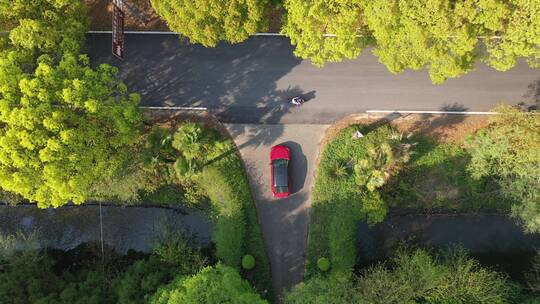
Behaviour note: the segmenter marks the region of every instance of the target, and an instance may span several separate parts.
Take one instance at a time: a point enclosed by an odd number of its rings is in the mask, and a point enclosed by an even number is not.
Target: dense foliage
[[[523,222],[525,229],[530,232],[540,232],[540,169],[540,116],[535,113],[525,114],[508,106],[501,106],[493,110],[503,113],[492,118],[492,123],[488,128],[481,130],[468,141],[467,147],[471,154],[471,161],[468,168],[473,177],[478,178],[490,176],[496,179],[500,184],[504,194],[517,202],[512,208],[512,214]]]
[[[205,46],[216,46],[219,41],[226,41],[234,43],[243,41],[253,34],[265,27],[266,20],[264,14],[268,1],[264,0],[232,0],[228,1],[214,0],[151,0],[152,5],[158,14],[166,20],[170,29],[183,35],[189,38],[190,42],[195,43],[199,43]]]
[[[183,235],[176,234],[159,242],[150,256],[132,253],[122,256],[108,250],[104,251],[107,256],[104,265],[93,246],[83,245],[69,251],[49,250],[33,250],[22,252],[3,250],[0,256],[0,303],[49,303],[53,304],[92,303],[98,304],[113,303],[147,303],[157,290],[177,276],[188,276],[197,273],[206,265],[208,258],[199,250],[189,247]],[[1,242],[0,249],[9,249],[9,244]]]
[[[102,179],[113,176],[130,156],[130,148],[138,139],[138,127],[142,121],[138,108],[139,99],[137,95],[128,95],[126,87],[116,80],[116,69],[109,66],[102,65],[95,70],[89,67],[88,59],[84,57],[77,58],[66,54],[57,66],[47,57],[41,57],[39,65],[33,74],[24,74],[18,66],[7,58],[0,58],[0,81],[2,88],[0,95],[0,120],[3,125],[0,135],[0,188],[17,193],[32,201],[38,202],[41,207],[62,205],[70,201],[80,204],[90,197],[92,185]]]
[[[330,273],[346,273],[350,271],[356,262],[356,251],[355,244],[357,225],[357,221],[364,220],[371,224],[377,223],[383,220],[386,215],[388,207],[380,195],[378,189],[383,186],[399,167],[409,160],[411,143],[398,132],[390,127],[382,126],[373,130],[356,126],[343,129],[325,148],[322,154],[314,189],[314,198],[311,214],[311,220],[308,238],[308,266],[307,270],[309,275],[317,271],[317,259],[321,257],[327,257],[331,263]],[[359,130],[366,135],[360,139],[352,136]]]
[[[285,303],[295,304],[306,303],[368,303],[372,304],[431,303],[501,303],[518,302],[518,288],[502,274],[482,267],[474,260],[470,258],[460,250],[449,251],[439,256],[433,257],[425,251],[420,249],[411,252],[401,251],[387,264],[378,265],[365,269],[357,278],[351,278],[347,276],[315,276],[294,288],[285,298]]]
[[[95,69],[91,68],[88,58],[79,54],[86,29],[86,6],[79,0],[39,0],[35,1],[0,1],[0,20],[11,29],[7,43],[0,54],[0,120],[2,127],[0,131],[0,188],[18,194],[42,207],[62,205],[69,202],[82,203],[93,196],[95,187],[101,182],[119,177],[138,138],[142,118],[138,108],[139,97],[134,94],[128,94],[126,86],[117,79],[117,69],[106,65],[101,65]]]
[[[3,25],[6,30],[10,30],[9,39],[11,46],[17,49],[29,51],[37,53],[47,53],[59,56],[67,52],[73,54],[78,54],[82,45],[87,27],[86,12],[86,6],[81,0],[37,0],[33,1],[21,0],[0,0],[0,25]]]
[[[457,77],[472,70],[475,57],[474,53],[478,40],[478,27],[483,24],[472,24],[461,14],[470,14],[470,10],[476,10],[473,1],[458,1],[454,4],[447,0],[434,0],[430,1],[416,0],[377,0],[365,2],[365,17],[376,41],[375,55],[379,57],[380,62],[386,65],[391,72],[396,73],[401,72],[407,68],[417,70],[417,69],[428,68],[433,83],[440,83],[451,77]]]
[[[470,152],[458,143],[439,143],[433,139],[422,136],[415,136],[416,147],[410,161],[382,189],[382,195],[391,207],[407,208],[429,212],[436,210],[478,211],[483,209],[498,210],[509,212],[512,201],[500,194],[500,187],[494,178],[488,176],[476,179],[467,169],[471,158]]]
[[[381,0],[365,1],[353,0],[311,1],[287,0],[284,4],[286,11],[282,32],[289,37],[296,48],[296,56],[310,59],[317,65],[322,65],[326,61],[340,61],[346,58],[351,59],[358,57],[362,49],[368,44],[374,47],[374,53],[391,72],[398,73],[408,69],[428,69],[431,78],[434,83],[440,83],[449,78],[458,77],[474,69],[475,61],[480,60],[501,71],[507,70],[516,65],[518,58],[525,58],[531,67],[538,67],[540,59],[540,2],[535,0],[460,0],[456,1],[444,0]]]
[[[221,264],[211,267],[207,267],[203,269],[198,273],[190,277],[181,276],[176,278],[173,282],[166,286],[161,288],[151,300],[150,303],[155,304],[193,304],[206,303],[210,304],[227,303],[263,304],[268,303],[259,296],[250,286],[248,282],[243,280],[236,269]]]
[[[360,2],[356,0],[288,0],[283,3],[286,10],[282,33],[291,38],[291,43],[296,46],[295,55],[302,58],[309,59],[316,65],[321,66],[327,61],[334,62],[340,61],[345,58],[352,59],[358,57],[368,41],[362,22]],[[335,34],[331,36],[324,35],[328,33]]]

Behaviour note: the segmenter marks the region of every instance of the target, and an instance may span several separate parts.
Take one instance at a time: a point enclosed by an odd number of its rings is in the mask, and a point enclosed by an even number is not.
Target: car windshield
[[[273,172],[273,182],[275,189],[276,187],[276,192],[280,193],[287,192],[288,182],[288,176],[287,172],[288,162],[286,159],[277,159],[272,162]]]

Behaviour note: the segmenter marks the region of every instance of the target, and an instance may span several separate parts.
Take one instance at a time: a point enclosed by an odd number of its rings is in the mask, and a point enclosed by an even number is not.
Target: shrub
[[[247,270],[250,270],[254,268],[255,266],[255,260],[253,256],[248,254],[242,258],[242,267]]]
[[[161,285],[166,284],[172,280],[177,272],[174,268],[159,261],[158,257],[152,256],[147,260],[140,260],[129,266],[127,270],[117,279],[115,288],[119,304],[129,304],[146,303]]]
[[[319,269],[320,270],[324,272],[328,271],[330,268],[330,262],[327,257],[322,257],[317,260],[317,265]]]
[[[353,284],[354,282],[352,276],[323,276],[318,274],[297,285],[290,291],[285,293],[283,303],[288,304],[312,304],[316,303],[327,304],[350,304],[348,303],[369,304],[361,300]]]
[[[175,156],[175,152],[172,146],[172,135],[170,130],[163,128],[157,127],[159,128],[155,128],[147,135],[145,145],[142,153],[143,157],[143,161],[146,166],[153,167],[159,164],[165,163],[169,163],[173,161]]]
[[[417,300],[427,303],[508,303],[513,294],[514,286],[508,282],[505,276],[489,269],[481,268],[477,262],[466,255],[463,250],[452,250],[444,253],[440,259],[434,258],[424,250],[419,249],[409,252],[401,249],[391,261],[391,265],[387,267],[380,265],[365,270],[358,281],[359,291],[367,303],[386,303],[390,304],[413,303]]]
[[[266,304],[267,302],[254,292],[249,283],[243,280],[236,269],[220,264],[215,266],[203,268],[199,273],[189,277],[179,276],[170,284],[161,288],[151,299],[149,303],[156,304],[197,304],[201,303],[212,304],[230,303],[247,304]]]
[[[508,106],[501,106],[493,110],[504,114],[492,117],[492,124],[487,128],[480,131],[467,142],[467,148],[471,155],[471,159],[468,169],[474,178],[478,179],[488,176],[494,177],[500,184],[505,195],[519,202],[512,207],[512,215],[520,219],[526,231],[531,232],[540,232],[540,210],[537,206],[540,202],[540,170],[538,170],[540,163],[540,115],[528,115]]]

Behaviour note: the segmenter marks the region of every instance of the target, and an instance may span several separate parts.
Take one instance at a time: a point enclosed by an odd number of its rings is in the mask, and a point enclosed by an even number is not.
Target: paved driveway
[[[309,219],[308,214],[311,202],[311,191],[315,163],[318,153],[318,145],[328,125],[264,125],[228,124],[226,126],[237,145],[247,168],[250,183],[255,199],[266,245],[272,268],[272,282],[277,297],[281,296],[284,290],[292,287],[303,279],[308,223]],[[291,164],[293,177],[293,195],[286,199],[276,200],[272,198],[270,187],[269,156],[270,147],[279,144],[285,144],[291,148],[292,158]]]

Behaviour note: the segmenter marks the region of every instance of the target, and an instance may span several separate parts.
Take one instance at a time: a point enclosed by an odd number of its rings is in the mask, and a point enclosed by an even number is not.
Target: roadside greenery
[[[325,62],[336,62],[346,58],[353,59],[359,56],[362,50],[370,40],[366,35],[366,28],[363,21],[360,1],[352,0],[288,0],[284,2],[285,14],[281,32],[290,38],[292,44],[296,46],[295,55],[299,57],[309,59],[317,66],[323,66]],[[328,33],[336,34],[336,36],[328,37],[324,35]]]
[[[215,47],[219,41],[225,41],[233,43],[237,43],[245,40],[251,35],[266,28],[267,21],[264,14],[269,2],[266,0],[234,0],[227,1],[215,0],[198,0],[194,1],[186,0],[151,0],[151,4],[159,15],[165,19],[170,29],[189,38],[191,43],[199,43],[205,46]]]
[[[12,252],[0,254],[0,303],[56,303],[60,304],[83,303],[105,304],[110,303],[147,303],[159,287],[169,283],[177,276],[188,276],[199,272],[209,261],[208,253],[189,247],[182,235],[177,234],[159,244],[151,256],[129,252],[126,256],[119,255],[112,251],[105,250],[107,257],[103,265],[96,246],[85,244],[68,251],[63,251],[50,249]],[[0,242],[0,248],[6,245]]]
[[[160,288],[149,302],[152,304],[197,304],[202,303],[213,304],[228,303],[251,304],[264,304],[269,302],[262,299],[252,288],[247,281],[243,280],[235,268],[219,264],[218,265],[204,268],[198,273],[190,277],[180,276],[167,286]]]
[[[422,249],[412,250],[401,249],[386,263],[370,267],[361,271],[358,275],[346,276],[331,276],[315,275],[286,294],[284,303],[290,304],[313,303],[368,303],[373,304],[434,303],[525,303],[527,296],[520,294],[520,288],[503,274],[480,266],[477,262],[466,255],[462,250],[456,249],[433,255]]]
[[[253,269],[247,271],[246,275],[250,278],[258,290],[264,293],[271,294],[270,271],[270,266],[267,258],[255,207],[243,165],[233,143],[214,130],[209,129],[195,123],[184,123],[174,135],[173,145],[180,150],[180,157],[185,163],[185,169],[175,171],[182,178],[187,178],[195,182],[210,200],[215,221],[215,228],[213,234],[213,239],[216,244],[216,256],[227,265],[241,270],[242,258],[247,254],[253,256],[255,265]]]
[[[356,262],[356,230],[358,221],[366,221],[372,225],[383,220],[386,215],[388,208],[387,204],[383,201],[378,189],[388,181],[398,168],[408,161],[410,157],[409,153],[412,143],[400,133],[388,126],[382,126],[373,130],[359,126],[353,126],[344,129],[325,147],[322,153],[314,188],[314,197],[311,212],[310,227],[308,237],[308,244],[307,271],[308,277],[317,272],[317,260],[322,257],[328,258],[331,265],[330,273],[350,273]],[[359,138],[353,136],[358,130],[366,136]]]
[[[468,166],[468,170],[475,179],[490,177],[494,179],[499,183],[503,195],[515,201],[512,207],[512,215],[520,220],[528,232],[540,232],[540,212],[538,207],[540,203],[540,116],[535,113],[526,114],[508,106],[501,106],[493,110],[504,114],[494,116],[489,127],[480,131],[469,139],[466,145],[471,154],[471,160]]]
[[[467,212],[483,210],[498,210],[508,212],[513,201],[506,198],[500,193],[500,187],[493,177],[487,176],[475,179],[468,169],[472,156],[470,151],[456,143],[448,143],[438,144],[436,140],[423,137],[415,137],[416,146],[410,162],[403,167],[398,174],[383,187],[381,193],[384,199],[391,207],[413,209],[429,212],[448,210]]]
[[[0,21],[10,25],[11,31],[0,52],[0,120],[2,127],[0,131],[0,188],[18,194],[42,207],[60,206],[69,202],[80,204],[93,196],[92,188],[101,182],[119,176],[138,139],[142,118],[138,108],[139,96],[134,94],[129,94],[125,85],[117,80],[117,69],[106,65],[91,69],[88,57],[79,55],[86,29],[85,5],[80,1],[39,0],[35,1],[0,1]]]
[[[66,53],[79,54],[88,25],[86,17],[86,6],[81,0],[37,0],[33,1],[19,0],[0,0],[0,24],[5,30],[10,30],[8,42],[10,48],[14,48],[23,53],[37,55],[45,53],[59,57]]]
[[[295,54],[301,58],[310,59],[317,65],[321,66],[326,61],[334,62],[358,57],[367,43],[375,48],[373,52],[391,72],[398,73],[408,69],[416,70],[427,69],[433,83],[442,83],[447,79],[461,76],[473,70],[475,61],[483,61],[498,70],[505,71],[515,66],[519,58],[525,58],[531,67],[538,67],[540,60],[540,18],[540,5],[539,1],[523,0],[461,0],[457,1],[443,0],[424,1],[420,0],[379,0],[369,1],[347,0],[322,1],[314,0],[306,1],[286,0],[284,6],[286,13],[282,32],[288,36],[296,47]]]

